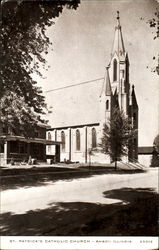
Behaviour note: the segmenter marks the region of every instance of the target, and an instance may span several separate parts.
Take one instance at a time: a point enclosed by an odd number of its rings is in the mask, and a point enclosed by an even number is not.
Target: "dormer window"
[[[118,60],[114,59],[113,64],[113,81],[117,81],[117,61]]]

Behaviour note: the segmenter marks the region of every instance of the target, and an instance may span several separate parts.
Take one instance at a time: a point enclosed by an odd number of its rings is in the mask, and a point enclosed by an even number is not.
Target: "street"
[[[130,204],[135,204],[135,210],[137,205],[141,205],[136,209],[145,209],[146,212],[151,212],[151,204],[154,205],[153,197],[157,201],[158,183],[158,167],[145,172],[130,174],[108,174],[90,176],[90,178],[83,178],[71,180],[60,180],[53,183],[50,181],[44,186],[28,187],[16,189],[5,190],[1,192],[2,233],[5,235],[8,233],[15,235],[69,235],[75,234],[84,235],[92,235],[92,233],[98,234],[103,232],[104,236],[110,230],[101,229],[99,226],[99,232],[95,225],[95,232],[90,232],[90,226],[88,231],[85,229],[90,222],[92,222],[91,213],[96,224],[98,225],[98,220],[107,212],[107,216],[114,211],[118,213],[122,209],[126,209],[127,207],[131,210]],[[147,207],[141,207],[149,205],[149,210],[147,211]],[[152,208],[155,217],[155,208]],[[68,222],[73,224],[68,226]],[[113,232],[117,233],[116,228]],[[147,199],[151,198],[151,202]],[[133,214],[133,210],[129,215]],[[50,218],[48,226],[48,218]],[[6,225],[8,219],[9,224]],[[45,229],[49,226],[49,230]],[[118,232],[119,236],[122,232]],[[69,227],[66,230],[66,225]],[[19,217],[22,221],[20,223]],[[112,211],[106,211],[108,209]],[[142,231],[144,226],[142,225]],[[134,229],[136,233],[136,228]]]

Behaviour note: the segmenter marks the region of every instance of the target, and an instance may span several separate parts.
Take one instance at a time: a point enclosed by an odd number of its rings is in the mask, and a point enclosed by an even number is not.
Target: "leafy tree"
[[[32,110],[28,115],[32,121],[40,120],[40,116],[36,114],[43,114],[46,110],[46,106],[44,97],[42,94],[42,90],[37,86],[37,82],[32,79],[32,73],[36,73],[41,76],[40,67],[45,67],[46,63],[45,56],[48,52],[48,48],[52,44],[46,34],[47,28],[54,24],[53,19],[61,14],[64,7],[71,9],[77,9],[80,0],[69,0],[63,1],[59,0],[53,1],[42,0],[40,1],[34,0],[30,1],[22,0],[2,0],[0,6],[0,63],[0,108],[4,110],[0,114],[1,115],[0,119],[5,120],[6,116],[9,124],[13,121],[13,114],[17,122],[20,121],[19,117],[24,115],[23,120],[26,118],[26,112],[17,108],[11,116],[8,117],[8,111],[10,114],[12,109],[8,110],[12,103],[12,97],[15,103],[15,98],[18,106],[20,100],[24,106],[26,111]],[[9,96],[4,103],[5,96]],[[8,106],[5,110],[4,107],[8,104]]]
[[[159,133],[155,138],[153,144],[154,147],[157,153],[158,152],[159,154]]]
[[[154,17],[148,20],[148,23],[150,27],[155,29],[155,34],[154,39],[159,38],[159,9],[156,9],[156,12],[154,13]]]
[[[37,124],[39,121],[38,113],[37,115],[30,106],[25,102],[24,97],[19,97],[18,99],[17,95],[13,92],[10,92],[7,96],[7,94],[1,98],[1,110],[0,108],[1,123],[6,134],[10,133],[16,135],[22,135],[26,137],[29,135],[30,137],[34,137],[35,136],[33,127],[36,128]]]
[[[153,38],[154,38],[154,40],[159,38],[159,9],[157,8],[155,13],[154,14],[153,18],[149,19],[148,22],[149,26],[155,31],[153,33],[155,34]],[[159,55],[154,55],[153,58],[154,61],[155,59],[157,63],[155,67],[153,68],[153,72],[157,72],[158,76],[159,74]]]
[[[154,167],[158,167],[159,165],[159,133],[155,138],[153,144],[153,148],[154,148],[152,157],[151,162],[151,166]]]
[[[125,115],[123,111],[116,107],[116,108],[113,109],[111,117],[108,123],[109,124],[104,124],[103,133],[103,135],[100,146],[102,148],[102,152],[106,154],[109,154],[113,162],[115,162],[115,169],[117,169],[117,161],[123,156],[128,154],[129,140],[130,140],[135,136],[135,132],[136,132],[132,127],[132,126],[129,120]]]

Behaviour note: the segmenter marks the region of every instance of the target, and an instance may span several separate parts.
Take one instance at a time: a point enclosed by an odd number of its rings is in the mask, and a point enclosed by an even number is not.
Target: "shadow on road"
[[[15,189],[23,187],[28,187],[37,186],[48,185],[48,182],[55,182],[59,180],[64,180],[71,181],[74,179],[84,178],[88,178],[94,176],[94,175],[111,174],[133,174],[146,172],[143,170],[119,170],[115,171],[114,167],[90,166],[92,167],[87,166],[83,166],[81,167],[70,168],[58,167],[43,167],[37,168],[35,167],[27,169],[22,168],[18,169],[1,169],[1,188],[2,190],[11,189]]]
[[[1,215],[1,235],[20,236],[28,235],[29,236],[157,236],[157,221],[158,217],[157,215],[159,195],[152,189],[144,189],[122,188],[115,190],[107,191],[102,194],[106,197],[104,198],[119,199],[122,201],[114,204],[101,204],[77,202],[64,203],[51,203],[49,208],[42,210],[38,210],[30,211],[24,214],[17,214],[5,213]]]

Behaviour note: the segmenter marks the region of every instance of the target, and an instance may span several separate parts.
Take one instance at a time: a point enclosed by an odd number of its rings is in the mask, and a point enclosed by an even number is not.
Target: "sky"
[[[120,18],[125,48],[128,53],[130,64],[130,84],[134,84],[139,108],[139,146],[151,146],[155,137],[159,132],[159,76],[151,70],[154,66],[153,56],[159,54],[159,46],[158,39],[154,40],[152,30],[146,22],[155,15],[154,13],[159,4],[157,0],[107,0],[100,1],[88,0],[82,1],[77,10],[64,10],[60,17],[55,19],[55,24],[48,29],[47,33],[53,44],[49,49],[48,55],[46,58],[50,67],[48,71],[43,71],[44,79],[35,78],[47,97],[48,105],[53,107],[53,111],[50,117],[50,124],[53,126],[61,120],[63,121],[62,125],[72,122],[74,125],[80,122],[81,116],[76,114],[84,114],[81,122],[85,123],[89,122],[90,117],[92,118],[91,122],[95,122],[97,111],[96,102],[101,90],[102,84],[101,80],[66,89],[49,92],[46,92],[54,89],[104,77],[105,69],[109,62],[114,36],[114,30],[116,23],[116,10],[120,11]]]

